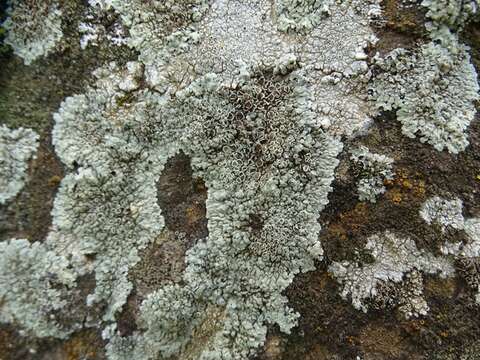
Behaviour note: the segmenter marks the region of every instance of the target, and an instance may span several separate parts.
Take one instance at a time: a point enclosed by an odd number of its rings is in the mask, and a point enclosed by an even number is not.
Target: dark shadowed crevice
[[[183,273],[186,267],[185,254],[198,240],[206,238],[208,234],[206,212],[207,189],[202,179],[194,177],[189,157],[181,152],[169,159],[157,183],[157,200],[165,221],[165,228],[157,239],[149,246],[138,254],[141,259],[129,272],[128,278],[134,285],[134,289],[130,295],[126,304],[117,318],[119,330],[122,336],[131,335],[136,329],[136,321],[139,311],[139,306],[148,294],[170,283],[181,283]]]
[[[425,16],[427,9],[419,4],[415,3],[410,3],[406,4],[400,0],[385,0],[381,2],[383,18],[374,27],[375,33],[379,40],[375,45],[374,50],[384,55],[396,48],[413,48],[418,41],[426,38],[427,32],[424,25],[427,20]]]
[[[129,277],[135,286],[137,300],[141,300],[149,293],[156,290],[167,283],[173,282],[178,283],[182,281],[182,275],[185,268],[185,254],[198,240],[206,238],[208,234],[206,214],[206,206],[207,190],[202,179],[194,177],[190,162],[190,158],[181,152],[169,159],[157,183],[157,198],[165,223],[165,228],[155,242],[140,253],[141,260],[130,272]]]
[[[128,297],[126,303],[123,307],[121,313],[117,314],[116,318],[117,324],[117,329],[121,337],[131,336],[134,332],[138,330],[137,318],[139,313],[139,309],[141,305],[141,298],[137,295],[136,290],[133,290]]]
[[[477,72],[477,78],[480,82],[480,18],[477,17],[477,21],[471,21],[460,34],[460,42],[465,44],[469,46],[469,52],[471,56],[472,63],[475,67]],[[477,107],[477,109],[480,108],[480,102]]]
[[[161,175],[157,184],[157,197],[159,206],[161,207],[166,226],[170,231],[178,233],[184,233],[191,246],[196,239],[205,238],[208,234],[206,215],[206,208],[205,203],[207,196],[207,189],[202,179],[194,177],[189,158],[182,151],[168,160],[164,170]]]
[[[0,208],[0,215],[2,218],[0,222],[0,239],[19,238],[25,238],[31,241],[43,241],[49,232],[52,221],[51,214],[56,193],[60,183],[64,175],[64,170],[62,165],[55,153],[51,141],[50,129],[47,129],[41,134],[38,148],[35,157],[30,160],[29,167],[26,176],[26,182],[24,187],[16,197]]]

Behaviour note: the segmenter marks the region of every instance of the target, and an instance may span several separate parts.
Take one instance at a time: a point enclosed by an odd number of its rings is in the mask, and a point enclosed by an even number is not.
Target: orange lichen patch
[[[397,204],[400,204],[402,201],[402,194],[400,190],[398,189],[392,189],[391,191],[387,193],[387,198],[391,201]]]
[[[68,340],[64,343],[63,347],[64,357],[65,360],[94,360],[103,358],[103,350],[104,344],[100,336],[97,332],[91,330],[87,330],[75,334]]]
[[[346,341],[347,341],[349,345],[357,345],[357,339],[355,337],[351,336],[346,336]]]
[[[425,181],[421,179],[419,173],[411,174],[407,169],[397,169],[395,178],[392,180],[386,180],[384,183],[387,188],[385,196],[388,200],[396,204],[400,204],[404,201],[414,201],[419,202],[424,200],[426,191],[425,186]]]
[[[381,358],[387,359],[400,358],[406,351],[402,342],[403,338],[400,330],[398,327],[390,328],[377,323],[370,323],[361,331],[358,337],[359,347],[366,353],[370,354],[381,355]]]

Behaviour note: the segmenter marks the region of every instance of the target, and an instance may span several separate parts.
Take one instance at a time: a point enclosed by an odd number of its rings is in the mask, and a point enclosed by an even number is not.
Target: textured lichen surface
[[[87,359],[123,360],[192,359],[478,359],[480,329],[480,145],[478,65],[480,61],[478,1],[438,0],[410,1],[342,0],[148,0],[23,0],[1,4],[0,89],[0,360]]]

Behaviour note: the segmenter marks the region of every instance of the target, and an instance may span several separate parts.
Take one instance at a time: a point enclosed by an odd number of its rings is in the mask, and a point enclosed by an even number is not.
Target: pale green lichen
[[[449,230],[464,231],[468,240],[464,242],[460,240],[455,242],[443,241],[440,247],[440,251],[445,255],[452,256],[461,264],[467,264],[480,258],[480,218],[471,218],[465,219],[462,214],[463,204],[460,198],[447,199],[436,196],[425,201],[420,212],[422,219],[429,224],[435,224],[440,226],[443,233]],[[468,274],[467,282],[473,286],[476,293],[476,302],[480,305],[480,273],[475,270]]]
[[[173,57],[188,50],[190,46],[198,41],[198,35],[193,24],[199,20],[208,8],[209,0],[185,0],[177,1],[173,0],[161,1],[121,0],[111,0],[107,1],[90,1],[90,5],[105,8],[113,8],[120,16],[124,25],[128,28],[129,35],[124,42],[139,52],[139,59],[146,67],[145,77],[152,85],[162,89],[169,83],[165,77],[165,69]]]
[[[441,227],[442,232],[445,232],[448,228],[461,229],[464,227],[464,219],[462,213],[462,209],[463,205],[461,200],[459,198],[451,199],[444,199],[436,196],[427,200],[422,206],[420,213],[423,220],[429,224],[436,223]]]
[[[412,51],[400,50],[378,63],[380,72],[372,73],[366,50],[377,42],[369,22],[378,14],[378,1],[324,2],[302,1],[200,1],[88,0],[92,11],[116,11],[128,34],[125,42],[139,53],[138,61],[121,66],[108,63],[93,73],[97,81],[82,94],[67,97],[54,116],[53,145],[68,171],[55,198],[52,229],[44,246],[16,243],[50,259],[59,259],[59,268],[52,271],[61,278],[69,265],[79,274],[95,274],[95,290],[87,298],[88,305],[106,305],[103,314],[104,338],[108,341],[107,354],[111,360],[154,359],[175,356],[186,359],[248,359],[265,341],[268,326],[277,326],[287,334],[296,324],[298,314],[291,309],[283,292],[298,273],[312,270],[323,255],[318,217],[326,204],[342,144],[335,136],[353,137],[367,132],[375,111],[367,99],[367,85],[375,73],[372,96],[378,109],[395,110],[408,136],[418,135],[435,146],[457,152],[466,147],[466,129],[473,117],[478,88],[467,50],[450,30],[440,43],[430,43]],[[186,267],[179,283],[163,285],[146,296],[137,315],[137,330],[125,337],[116,320],[134,286],[128,278],[130,269],[139,262],[143,250],[158,238],[165,224],[157,200],[157,181],[168,159],[181,150],[190,157],[194,175],[203,178],[208,189],[207,212],[209,236],[194,243],[186,255]],[[423,296],[423,273],[449,275],[453,272],[449,257],[439,258],[417,248],[413,241],[387,233],[370,236],[365,249],[374,261],[336,262],[330,268],[341,284],[343,297],[351,296],[355,307],[366,310],[369,304],[377,308],[396,307],[407,317],[425,314],[429,308]],[[360,197],[370,200],[383,191],[383,180],[392,178],[391,159],[362,150],[352,157],[373,174],[360,187]],[[48,324],[13,318],[19,303],[8,297],[7,322],[17,322],[42,337]],[[54,312],[64,309],[64,287],[51,290],[40,275],[42,285],[34,289],[47,292]],[[478,222],[465,220],[463,230],[473,238],[478,232]],[[8,277],[30,285],[30,278],[21,271]],[[50,335],[61,337],[68,333],[54,324]],[[38,314],[35,302],[29,302],[24,314]],[[44,263],[39,260],[37,274],[45,273]],[[23,296],[29,291],[22,285],[17,292]],[[73,278],[60,284],[72,286]]]
[[[372,90],[372,98],[378,107],[384,110],[395,110],[398,120],[402,125],[402,133],[411,138],[419,137],[421,142],[426,142],[432,145],[436,150],[440,151],[445,149],[455,154],[464,150],[468,144],[468,135],[467,130],[476,113],[475,101],[479,99],[477,77],[475,69],[471,63],[467,48],[456,41],[456,54],[442,46],[431,42],[412,52],[401,49],[394,51],[378,63],[383,72],[374,79]]]
[[[28,161],[32,158],[36,151],[38,146],[38,136],[33,130],[21,128],[17,129],[10,129],[3,124],[0,128],[0,204],[3,204],[17,195],[17,194],[23,187],[26,180],[26,176],[28,165]]]
[[[386,191],[384,184],[384,181],[393,179],[394,175],[392,168],[393,168],[393,159],[390,158],[384,155],[370,152],[364,145],[351,151],[351,160],[360,167],[359,174],[359,178],[357,184],[357,192],[360,201],[365,201],[376,202],[376,197]]]
[[[421,4],[429,9],[426,15],[430,20],[426,26],[432,41],[411,52],[401,49],[394,50],[384,59],[377,59],[380,73],[374,80],[371,89],[377,108],[384,110],[396,110],[397,119],[402,123],[402,132],[409,137],[419,137],[420,141],[429,143],[438,151],[446,150],[455,154],[465,150],[468,144],[467,130],[476,113],[475,102],[480,98],[476,72],[470,60],[469,48],[459,42],[458,33],[473,14],[477,11],[478,1],[440,0],[424,0]]]
[[[422,296],[423,284],[421,272],[428,274],[438,274],[442,277],[452,276],[454,269],[450,260],[435,256],[425,251],[417,248],[414,241],[408,238],[399,237],[387,230],[385,233],[373,235],[367,239],[365,250],[369,252],[373,258],[372,262],[345,261],[332,263],[329,270],[341,285],[341,296],[345,299],[350,298],[354,307],[366,312],[370,300],[377,301],[377,304],[389,305],[393,304],[397,305],[407,318],[413,316],[425,315],[428,310],[428,306]],[[401,286],[400,290],[388,291],[393,286]]]
[[[226,359],[242,359],[254,353],[256,348],[266,339],[266,323],[278,324],[281,330],[287,332],[295,325],[296,314],[286,306],[287,300],[280,294],[298,272],[312,270],[314,260],[321,258],[322,249],[317,237],[320,228],[315,219],[326,202],[341,145],[315,126],[308,90],[298,74],[283,76],[275,75],[272,67],[247,71],[234,87],[222,85],[214,75],[207,76],[176,95],[175,101],[162,112],[161,119],[185,126],[179,139],[181,148],[192,157],[192,167],[205,181],[208,191],[207,210],[209,237],[187,252],[187,267],[183,277],[184,287],[167,287],[151,294],[142,306],[142,319],[166,319],[160,322],[144,320],[145,332],[128,339],[121,339],[116,336],[109,347],[109,355],[113,359],[129,356],[148,359],[178,353],[190,339],[194,328],[205,321],[205,309],[212,306],[223,307],[223,316],[218,328],[198,353],[198,359],[213,359],[221,356]],[[181,308],[192,309],[185,316],[174,309]],[[188,306],[180,305],[187,300]]]
[[[71,328],[66,327],[56,320],[55,313],[64,308],[68,300],[68,288],[74,287],[76,275],[75,271],[68,269],[68,260],[48,250],[40,243],[30,244],[26,239],[13,239],[8,241],[0,242],[0,322],[17,324],[28,333],[40,337],[54,337],[65,338],[72,332]]]
[[[457,0],[423,0],[420,4],[428,9],[426,16],[430,21],[426,25],[427,29],[430,33],[432,38],[440,39],[445,36],[445,33],[452,31],[454,32],[462,29],[467,22],[471,19],[473,15],[477,13],[480,2],[477,0],[469,0],[465,1]]]
[[[168,133],[164,131],[165,138],[157,138],[148,133],[148,120],[156,115],[159,99],[147,90],[139,89],[139,82],[144,73],[140,63],[128,63],[124,72],[119,72],[113,64],[96,72],[98,83],[85,94],[67,98],[54,116],[56,123],[53,132],[53,142],[60,158],[72,171],[62,180],[53,211],[53,230],[46,239],[50,245],[72,258],[74,262],[87,269],[95,271],[97,285],[94,293],[88,299],[89,304],[105,300],[108,305],[104,318],[112,321],[115,314],[124,304],[132,286],[127,279],[128,269],[139,260],[138,251],[153,241],[163,227],[163,220],[160,209],[151,196],[156,193],[156,181],[166,161],[176,150],[169,147]],[[94,261],[89,261],[89,256],[96,256]]]
[[[63,37],[62,26],[62,13],[56,1],[47,0],[45,1],[11,1],[10,6],[7,12],[9,16],[2,25],[7,31],[7,36],[4,43],[11,45],[16,55],[21,57],[26,65],[30,65],[35,60],[52,52]]]
[[[277,26],[279,30],[284,32],[293,31],[304,32],[310,30],[319,25],[322,19],[330,15],[330,6],[333,4],[334,0],[277,0],[275,3],[275,7],[277,18]]]

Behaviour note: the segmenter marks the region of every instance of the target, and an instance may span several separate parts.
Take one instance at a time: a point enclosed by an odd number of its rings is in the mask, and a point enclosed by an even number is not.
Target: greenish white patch
[[[75,271],[68,269],[68,260],[48,250],[42,243],[30,243],[24,239],[13,239],[8,241],[0,242],[0,322],[17,324],[24,329],[21,333],[33,334],[38,337],[52,337],[65,338],[74,330],[59,323],[54,313],[64,308],[68,300],[68,289],[74,286],[76,275]]]
[[[464,228],[464,219],[462,213],[463,202],[458,198],[450,199],[452,200],[441,198],[436,196],[427,200],[422,206],[420,213],[423,220],[429,224],[435,223],[441,227],[442,232],[445,232],[449,227],[457,230]]]
[[[334,0],[277,0],[275,3],[275,7],[277,19],[277,28],[281,31],[285,32],[292,31],[303,32],[311,30],[318,25],[319,25],[323,18],[330,16],[330,7],[334,2]]]
[[[0,128],[0,204],[4,204],[9,200],[16,196],[19,191],[23,188],[26,178],[28,166],[28,162],[34,155],[38,146],[38,136],[33,130],[21,128],[17,129],[10,129],[3,124]]]
[[[411,287],[404,288],[399,292],[389,293],[401,297],[400,299],[393,299],[387,300],[396,302],[400,306],[399,310],[403,312],[406,317],[425,315],[428,310],[428,306],[422,296],[423,283],[421,273],[432,274],[438,274],[443,277],[451,276],[455,270],[449,260],[431,254],[417,248],[414,241],[408,238],[399,237],[388,231],[382,234],[375,234],[368,238],[365,250],[370,253],[373,260],[368,262],[352,261],[333,262],[329,270],[342,286],[341,296],[345,299],[350,297],[354,307],[367,313],[369,301],[388,293],[384,287],[404,282]],[[406,294],[412,295],[410,298]]]
[[[7,30],[7,36],[4,43],[11,45],[16,55],[20,56],[26,65],[30,65],[35,60],[52,52],[63,37],[62,26],[62,13],[56,1],[47,0],[45,1],[11,1],[10,7],[7,11],[8,17],[1,26]]]
[[[375,102],[377,107],[384,110],[395,110],[398,120],[402,125],[402,133],[411,138],[419,137],[421,142],[426,142],[432,145],[436,150],[441,151],[445,149],[452,153],[456,154],[464,150],[468,146],[467,130],[476,113],[475,101],[479,99],[477,77],[476,71],[470,61],[470,57],[465,46],[456,43],[456,52],[454,53],[442,46],[431,42],[412,52],[401,49],[395,50],[384,59],[378,60],[378,64],[382,71],[374,80],[372,90],[372,98]]]
[[[384,155],[370,152],[368,148],[362,146],[351,151],[351,159],[355,163],[360,166],[359,177],[357,184],[357,192],[360,201],[365,201],[376,202],[376,196],[385,192],[384,180],[393,180],[394,174],[392,170],[394,160]]]
[[[256,348],[264,342],[268,323],[279,325],[282,331],[290,332],[298,315],[286,306],[287,300],[281,293],[297,273],[312,270],[316,259],[321,259],[322,249],[318,239],[319,226],[316,220],[327,199],[341,145],[315,125],[309,92],[300,74],[276,75],[273,67],[245,69],[241,78],[232,86],[222,84],[216,76],[209,74],[175,95],[174,100],[159,115],[165,121],[184,126],[179,139],[180,148],[192,157],[192,166],[195,173],[203,178],[208,189],[207,212],[209,236],[188,251],[182,286],[168,286],[151,294],[142,305],[143,331],[126,340],[114,335],[108,351],[110,358],[119,359],[130,357],[149,359],[189,351],[186,346],[198,326],[209,321],[206,317],[212,307],[220,307],[222,314],[214,332],[194,357],[201,359],[243,359],[255,353]]]
[[[421,217],[429,224],[435,223],[441,226],[442,232],[444,232],[448,229],[463,230],[467,236],[467,241],[445,242],[440,246],[440,250],[443,254],[452,256],[461,262],[466,262],[480,258],[480,218],[471,218],[465,219],[462,213],[463,203],[459,198],[449,199],[434,197],[429,199],[424,203],[420,212]],[[480,281],[480,273],[474,272],[471,276],[473,279],[469,282],[478,284]],[[476,286],[476,302],[480,305],[480,287]]]

